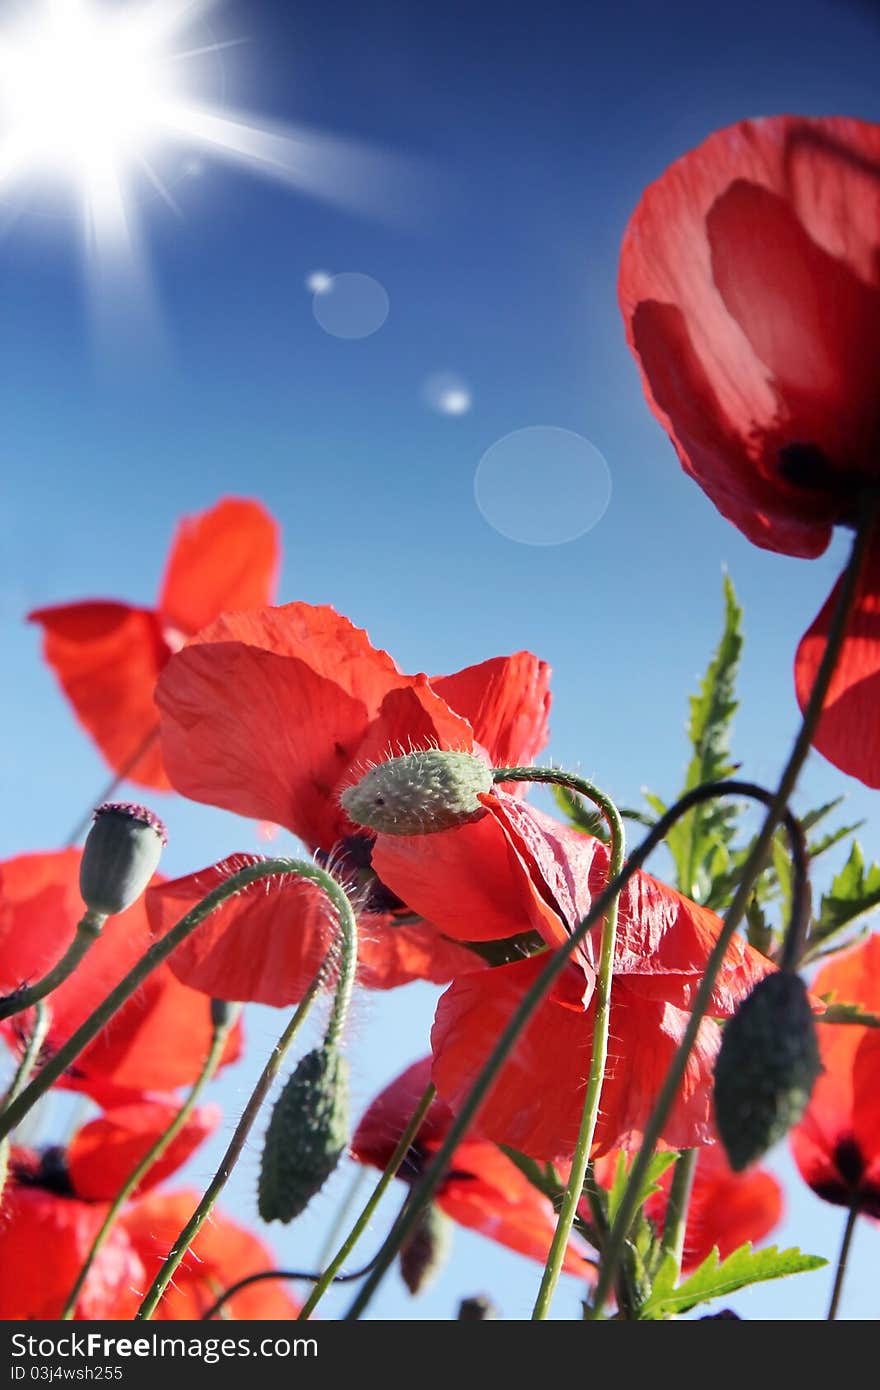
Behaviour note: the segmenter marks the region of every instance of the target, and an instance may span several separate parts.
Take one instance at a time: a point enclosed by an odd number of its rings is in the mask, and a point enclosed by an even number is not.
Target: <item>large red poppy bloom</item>
[[[682,1262],[683,1271],[687,1273],[696,1268],[716,1249],[722,1261],[746,1242],[758,1243],[769,1235],[783,1217],[783,1203],[781,1186],[771,1173],[754,1166],[742,1173],[735,1173],[730,1167],[720,1144],[704,1146],[699,1149],[688,1211]],[[660,1180],[659,1189],[645,1203],[644,1210],[662,1235],[673,1171],[670,1167]],[[614,1177],[617,1155],[612,1153],[596,1163],[595,1172],[598,1182],[610,1187]],[[589,1220],[589,1210],[585,1208],[584,1214]]]
[[[623,242],[619,288],[629,343],[640,365],[649,405],[672,438],[683,466],[721,510],[752,542],[780,553],[812,558],[826,550],[834,525],[856,524],[862,492],[880,481],[880,126],[854,120],[778,117],[738,124],[717,133],[674,164],[644,193]],[[815,742],[829,760],[873,786],[880,786],[880,644],[876,632],[880,590],[880,544],[875,533],[855,612]],[[808,697],[825,645],[836,590],[800,643],[796,663],[796,689],[802,706]]]
[[[212,1032],[209,1000],[178,982],[167,965],[160,965],[84,1051],[64,1078],[65,1085],[86,1091],[105,1104],[126,1090],[167,1090],[193,1082],[201,1070],[211,1044]],[[75,926],[84,910],[78,887],[81,850],[26,854],[0,864],[0,995],[38,978],[61,957],[74,936]],[[47,1000],[51,1022],[44,1047],[45,1057],[55,1052],[153,943],[142,899],[126,911],[109,919],[97,943],[72,974]],[[14,1046],[29,1033],[32,1015],[29,1011],[2,1022],[0,1032]],[[233,1062],[241,1052],[241,1031],[238,1023],[230,1034],[223,1062]]]
[[[67,1150],[52,1148],[38,1152],[19,1148],[12,1150],[9,1179],[0,1204],[0,1319],[57,1318],[117,1191],[169,1124],[178,1107],[169,1100],[149,1100],[107,1112],[76,1133]],[[128,1297],[132,1287],[143,1287],[145,1265],[123,1227],[114,1229],[90,1270],[77,1305],[77,1317],[93,1319],[111,1316],[118,1299]],[[219,1110],[212,1106],[196,1110],[161,1160],[145,1174],[140,1190],[148,1190],[181,1165],[219,1122]]]
[[[831,1203],[849,1207],[856,1203],[860,1211],[880,1220],[880,1089],[876,1083],[880,1070],[880,1031],[862,1025],[825,1025],[818,1032],[823,1069],[801,1121],[790,1133],[791,1149],[801,1175],[818,1196]],[[811,987],[815,994],[832,994],[837,1002],[857,1003],[870,1012],[880,1013],[880,936],[873,935],[860,945],[832,960],[818,972]]]
[[[139,785],[166,791],[169,787],[156,734],[158,721],[153,695],[156,679],[170,656],[184,641],[227,609],[248,608],[272,600],[280,557],[276,525],[261,505],[249,500],[224,499],[211,509],[178,524],[155,609],[145,609],[114,601],[88,601],[35,610],[28,617],[43,626],[45,655],[83,727],[89,732],[111,768]]]
[[[425,836],[378,836],[373,859],[381,879],[450,937],[499,938],[533,928],[549,946],[561,945],[607,883],[608,850],[596,839],[563,825],[500,791],[483,798],[488,815],[462,828]],[[621,895],[612,998],[609,1056],[593,1153],[636,1145],[687,1022],[688,1011],[721,925],[718,917],[644,873],[637,873]],[[593,1041],[594,992],[600,928],[586,939],[513,1048],[478,1118],[479,1134],[547,1161],[571,1156],[578,1132]],[[432,1034],[434,1081],[453,1109],[462,1102],[496,1040],[545,964],[541,955],[456,979],[440,1000]],[[679,1095],[662,1136],[671,1147],[692,1147],[712,1137],[710,1074],[720,1038],[712,1017],[702,1024]],[[731,944],[715,985],[711,1007],[713,1017],[728,1017],[772,965],[738,939]]]
[[[402,748],[482,749],[497,766],[531,761],[546,741],[549,668],[528,652],[491,660],[446,677],[408,676],[360,630],[330,608],[298,604],[221,617],[169,661],[157,686],[165,764],[175,788],[189,797],[288,828],[361,890],[362,981],[382,989],[416,978],[447,980],[461,969],[481,967],[480,958],[450,946],[429,925],[413,923],[408,904],[384,885],[371,866],[373,837],[348,819],[338,797],[369,763]],[[303,909],[302,922],[291,913],[284,935],[278,931],[281,902],[265,887],[233,901],[174,960],[182,979],[233,997],[287,1003],[324,950],[327,927],[321,902],[308,889],[289,886],[282,891],[289,908],[298,896]],[[199,888],[190,878],[151,896],[151,914],[159,931],[169,925],[172,898],[187,904]],[[196,877],[207,883],[220,871],[208,869]]]
[[[493,1143],[469,1139],[455,1150],[447,1173],[435,1197],[436,1205],[453,1220],[541,1263],[546,1261],[556,1224],[552,1205]],[[357,1129],[350,1147],[354,1158],[384,1171],[431,1078],[430,1056],[406,1069],[370,1104]],[[454,1116],[442,1098],[436,1097],[398,1173],[405,1181],[415,1181],[441,1145]],[[590,1269],[581,1252],[579,1240],[571,1240],[563,1265],[567,1272],[584,1276]]]

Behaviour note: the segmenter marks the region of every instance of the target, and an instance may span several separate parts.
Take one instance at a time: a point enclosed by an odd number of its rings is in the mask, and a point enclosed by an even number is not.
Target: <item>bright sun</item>
[[[215,54],[239,41],[212,42],[203,19],[219,0],[32,0],[25,20],[18,5],[0,0],[0,198],[27,197],[47,189],[72,197],[80,218],[83,246],[92,268],[121,270],[130,281],[146,285],[147,271],[140,249],[138,205],[144,186],[150,186],[178,212],[165,169],[171,155],[195,153],[223,159],[368,214],[379,211],[395,178],[391,160],[363,147],[323,134],[274,125],[209,101],[210,92],[196,92],[196,71],[204,78],[206,61],[214,59],[214,87],[221,72]],[[16,15],[10,24],[2,23],[4,9]]]

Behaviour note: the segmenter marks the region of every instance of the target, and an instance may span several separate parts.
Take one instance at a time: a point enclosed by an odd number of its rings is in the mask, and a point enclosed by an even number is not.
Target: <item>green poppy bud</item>
[[[341,798],[343,808],[353,821],[385,834],[414,835],[450,829],[467,823],[485,814],[485,808],[478,798],[493,788],[493,770],[471,753],[429,750],[393,758],[372,768],[359,782],[346,789]]]
[[[408,1238],[401,1248],[399,1258],[401,1275],[410,1293],[416,1295],[431,1283],[445,1263],[451,1246],[452,1224],[449,1218],[432,1202],[426,1207]]]
[[[83,900],[90,912],[105,917],[124,911],[140,897],[156,870],[167,836],[162,822],[150,809],[130,803],[106,803],[95,810],[93,823],[83,848],[80,870],[80,889]]]
[[[348,1070],[346,1061],[336,1048],[324,1046],[305,1055],[285,1085],[274,1107],[265,1138],[258,1187],[258,1209],[263,1220],[289,1223],[304,1210],[335,1169],[348,1143]]]
[[[495,1320],[499,1318],[499,1313],[497,1308],[486,1295],[477,1295],[462,1299],[459,1305],[457,1320],[465,1321],[484,1320]]]
[[[733,1170],[740,1171],[758,1159],[800,1119],[822,1068],[816,1031],[806,987],[798,976],[782,971],[762,979],[725,1027],[714,1073],[714,1105],[718,1132]]]

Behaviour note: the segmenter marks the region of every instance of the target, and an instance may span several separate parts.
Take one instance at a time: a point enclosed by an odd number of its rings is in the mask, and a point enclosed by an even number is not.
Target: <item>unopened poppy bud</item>
[[[210,1015],[212,1028],[216,1030],[229,1029],[235,1022],[241,1012],[242,1007],[241,1003],[212,998],[210,1002]]]
[[[97,915],[108,916],[124,911],[141,896],[157,868],[163,846],[168,842],[162,820],[146,807],[129,803],[106,803],[95,810],[93,823],[83,847],[80,869],[80,892],[88,909]]]
[[[258,1187],[258,1209],[263,1220],[288,1223],[301,1213],[336,1168],[348,1142],[348,1070],[346,1061],[335,1047],[324,1046],[305,1055],[285,1085],[274,1107],[265,1138]]]
[[[806,987],[798,976],[782,970],[761,980],[724,1029],[714,1075],[714,1105],[718,1131],[733,1170],[740,1171],[758,1159],[800,1119],[822,1068],[817,1037]]]
[[[486,1295],[478,1295],[462,1299],[459,1305],[457,1320],[467,1321],[482,1320],[496,1320],[499,1316],[498,1309]]]
[[[471,753],[429,750],[393,758],[372,768],[358,783],[346,789],[341,798],[343,808],[353,821],[385,834],[414,835],[445,830],[465,824],[486,813],[478,796],[489,792],[493,785],[493,770]]]
[[[440,1271],[446,1261],[451,1245],[452,1223],[436,1205],[432,1203],[426,1207],[405,1243],[401,1247],[399,1257],[401,1275],[410,1293],[416,1295],[428,1286]]]

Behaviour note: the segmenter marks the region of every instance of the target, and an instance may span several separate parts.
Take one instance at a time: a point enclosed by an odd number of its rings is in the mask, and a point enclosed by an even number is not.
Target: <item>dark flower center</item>
[[[16,1182],[21,1186],[37,1187],[59,1196],[71,1197],[76,1196],[71,1180],[64,1148],[60,1146],[51,1146],[37,1153],[28,1153],[12,1160],[11,1169]]]

